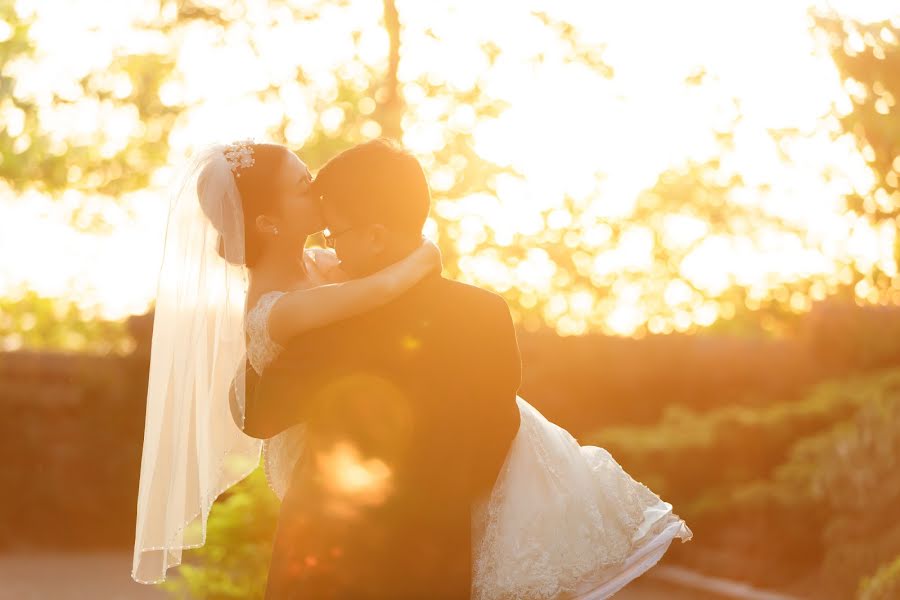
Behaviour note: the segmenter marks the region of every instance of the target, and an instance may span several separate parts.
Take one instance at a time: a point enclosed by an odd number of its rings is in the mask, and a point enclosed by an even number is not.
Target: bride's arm
[[[394,299],[412,287],[426,275],[441,268],[441,257],[439,249],[433,243],[426,241],[410,255],[374,274],[358,279],[289,292],[278,299],[273,306],[268,319],[268,331],[271,338],[281,344],[300,333],[358,315],[378,307]]]

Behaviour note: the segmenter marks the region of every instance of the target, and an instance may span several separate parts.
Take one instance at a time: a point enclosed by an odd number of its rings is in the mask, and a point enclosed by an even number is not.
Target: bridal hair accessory
[[[225,158],[236,177],[240,177],[241,174],[239,170],[251,167],[255,164],[255,160],[253,156],[254,151],[252,145],[254,143],[252,139],[240,141],[227,145],[224,151]]]

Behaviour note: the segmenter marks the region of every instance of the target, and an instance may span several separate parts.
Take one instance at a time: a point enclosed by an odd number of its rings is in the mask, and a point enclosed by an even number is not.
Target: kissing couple
[[[379,138],[353,147],[330,159],[315,175],[297,155],[282,145],[241,142],[204,148],[185,165],[173,185],[154,320],[132,577],[145,584],[164,580],[168,569],[181,563],[183,550],[205,544],[208,512],[218,496],[256,469],[262,456],[269,485],[282,501],[265,592],[266,599],[606,599],[657,563],[676,537],[686,543],[693,534],[668,503],[628,475],[605,449],[582,445],[520,397],[521,363],[512,316],[502,296],[442,276],[441,253],[422,233],[432,203],[426,176],[416,157],[393,142]],[[326,248],[307,248],[310,236],[325,231]]]

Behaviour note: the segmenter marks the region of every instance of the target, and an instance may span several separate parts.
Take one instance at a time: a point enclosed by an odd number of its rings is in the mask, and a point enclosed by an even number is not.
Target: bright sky
[[[773,234],[756,243],[711,237],[682,266],[682,276],[713,294],[735,281],[763,296],[772,288],[801,277],[818,276],[832,285],[845,275],[838,264],[847,260],[897,276],[892,252],[897,227],[874,228],[843,213],[841,197],[852,189],[868,190],[873,180],[850,138],[830,141],[832,123],[822,119],[835,104],[846,111],[848,102],[832,62],[816,47],[808,29],[808,1],[759,1],[506,2],[406,0],[397,3],[404,27],[400,80],[408,83],[424,76],[463,88],[485,71],[478,41],[491,40],[504,51],[487,82],[486,92],[511,104],[499,120],[476,124],[464,108],[452,115],[451,124],[472,131],[476,150],[485,158],[514,166],[525,178],[500,182],[497,199],[478,196],[434,207],[437,214],[459,216],[462,235],[454,243],[467,255],[487,230],[497,246],[523,243],[546,227],[581,219],[599,247],[609,234],[606,222],[628,218],[639,192],[653,185],[659,173],[690,158],[701,160],[715,153],[712,132],[730,121],[732,97],[741,101],[743,119],[736,132],[735,167],[749,184],[770,184],[769,194],[747,200],[808,230],[806,239]],[[152,15],[159,2],[144,0],[19,0],[17,10],[37,18],[32,32],[39,52],[35,64],[6,66],[19,75],[15,95],[36,99],[45,120],[60,139],[95,139],[112,154],[143,131],[132,110],[117,111],[83,98],[63,107],[50,103],[50,94],[75,94],[73,84],[87,72],[105,69],[115,48],[163,48],[177,52],[178,78],[163,89],[163,102],[190,102],[171,137],[173,163],[199,144],[249,137],[260,138],[287,113],[289,143],[301,148],[315,121],[315,100],[335,89],[335,72],[345,67],[355,51],[347,32],[362,28],[363,59],[376,66],[384,65],[388,40],[379,25],[382,2],[354,2],[343,8],[329,6],[315,21],[297,22],[256,2],[224,46],[200,24],[180,40],[133,32],[133,22]],[[0,188],[0,293],[13,296],[26,287],[45,295],[67,297],[111,319],[145,311],[154,294],[166,207],[157,189],[131,194],[116,205],[70,192],[59,202],[32,192],[18,198]],[[609,298],[594,299],[588,290],[569,290],[544,250],[535,246],[519,264],[500,263],[490,251],[470,255],[461,263],[466,279],[504,291],[512,287],[537,295],[558,289],[542,315],[565,334],[595,328],[628,335],[646,323],[654,332],[712,323],[722,308],[698,301],[682,281],[659,287],[624,281]],[[444,126],[435,120],[446,108],[412,83],[403,88],[410,109],[403,142],[422,157],[438,190],[447,174],[427,156],[443,143]],[[585,41],[606,44],[604,58],[616,71],[612,81],[563,60],[561,45],[529,14],[536,9],[576,24]],[[608,281],[621,269],[641,269],[648,254],[648,230],[636,226],[619,247],[589,258],[597,281]],[[895,0],[832,1],[845,14],[868,20],[894,17],[900,28],[900,7]],[[795,164],[782,164],[767,130],[794,127],[811,136],[794,148]],[[97,233],[79,232],[69,226],[72,210],[93,204],[114,227]],[[666,226],[674,245],[704,235],[704,224],[681,218]],[[0,121],[14,133],[18,116],[0,101]],[[683,80],[701,67],[709,74],[706,86],[686,86]],[[566,194],[578,204],[578,216],[557,210]],[[273,83],[280,93],[263,103],[255,94]],[[305,88],[293,80],[298,62],[312,83]],[[321,119],[338,126],[344,115],[325,109]],[[841,175],[827,184],[820,173],[831,166]],[[250,34],[257,40],[256,56],[244,42]],[[531,60],[538,49],[546,55],[539,67]],[[154,180],[163,184],[168,170],[163,169]],[[123,96],[131,84],[116,82]],[[665,311],[645,299],[656,296]]]

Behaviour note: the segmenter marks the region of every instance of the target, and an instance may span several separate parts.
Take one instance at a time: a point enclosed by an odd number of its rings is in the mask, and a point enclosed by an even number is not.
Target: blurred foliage
[[[154,171],[169,159],[169,138],[186,106],[161,104],[159,91],[164,82],[178,80],[173,56],[178,44],[196,23],[222,30],[230,28],[250,46],[256,43],[253,32],[241,27],[246,11],[240,4],[161,1],[156,19],[138,24],[149,34],[158,34],[168,40],[165,53],[117,53],[105,67],[84,75],[72,100],[56,92],[48,106],[57,110],[78,102],[111,104],[114,108],[136,108],[141,130],[111,157],[101,152],[107,132],[100,126],[89,140],[56,140],[41,122],[42,109],[33,98],[16,96],[15,69],[4,69],[0,81],[8,106],[0,109],[14,112],[22,122],[21,132],[7,126],[0,134],[0,177],[10,182],[15,190],[35,188],[55,194],[69,189],[110,195],[111,200],[129,191],[146,187]],[[309,109],[315,120],[301,151],[305,160],[316,167],[347,147],[381,134],[401,137],[404,106],[402,84],[398,81],[400,24],[395,15],[382,23],[389,31],[394,59],[385,72],[366,61],[360,44],[362,31],[347,31],[358,49],[337,75],[337,94],[315,94]],[[48,318],[47,303],[31,294],[15,301],[17,318],[40,332],[9,337],[6,346],[93,350],[119,344],[118,336],[90,323],[77,325],[70,319]],[[435,154],[434,161],[459,168],[452,194],[490,186],[489,176],[499,168],[480,158],[473,150],[466,130],[455,130],[452,142]],[[447,109],[434,118],[445,124],[457,108],[465,106],[473,122],[497,114],[503,107],[486,99],[478,86],[461,90],[424,78],[404,85],[418,85]],[[28,35],[29,22],[16,16],[13,0],[0,0],[0,18],[16,25],[15,34],[0,46],[4,63],[27,69],[28,61],[37,59]],[[327,2],[314,3],[301,9],[290,2],[275,2],[279,8],[287,8],[296,19],[315,20]],[[286,112],[271,134],[273,141],[285,143],[293,120]],[[271,87],[258,91],[259,101],[277,100],[280,89]],[[324,117],[338,110],[342,115],[336,128],[325,122]],[[301,86],[311,83],[298,61],[296,80]],[[385,14],[397,13],[393,1],[385,1]],[[455,264],[453,253],[448,247],[445,263]],[[95,231],[102,223],[90,219],[87,228]],[[69,302],[68,314],[75,315],[80,310]],[[61,299],[56,302],[57,310],[67,302]],[[89,336],[81,342],[76,337],[81,334]],[[127,88],[128,95],[115,92]]]
[[[891,600],[900,597],[900,554],[894,560],[879,568],[877,572],[870,577],[865,578],[861,583],[857,598],[859,600]]]
[[[876,175],[877,183],[871,195],[851,197],[854,209],[876,220],[900,216],[900,112],[897,105],[900,100],[900,39],[897,25],[891,21],[864,23],[847,20],[832,12],[813,12],[815,27],[822,33],[852,101],[852,111],[840,117],[843,128],[855,137],[860,149]]]
[[[698,412],[676,406],[669,407],[658,424],[648,427],[621,426],[604,429],[586,438],[586,443],[597,443],[628,462],[628,470],[652,481],[651,488],[679,505],[684,512],[692,513],[691,504],[696,503],[700,511],[710,498],[715,498],[735,484],[750,482],[770,475],[798,439],[818,432],[850,417],[857,409],[861,400],[857,389],[880,385],[864,377],[824,383],[816,387],[800,401],[759,406],[729,406]],[[719,465],[720,469],[710,470],[710,465]]]
[[[159,89],[173,71],[174,59],[166,53],[166,45],[140,53],[118,48],[105,65],[96,65],[79,78],[74,88],[61,81],[50,97],[36,97],[18,87],[16,74],[28,71],[33,62],[41,60],[29,36],[30,21],[17,15],[15,0],[0,0],[0,18],[14,27],[14,34],[0,45],[0,60],[4,67],[0,73],[0,110],[6,125],[0,132],[0,177],[18,191],[33,188],[55,194],[67,190],[115,196],[147,186],[154,171],[168,160],[168,136],[181,107],[164,105],[160,100]],[[108,124],[99,120],[93,133],[64,136],[45,124],[46,120],[73,119],[94,113],[94,109],[112,114],[118,113],[137,116],[141,125],[120,144],[110,145]],[[143,33],[158,32],[169,24],[161,12],[158,20],[140,24]]]
[[[849,110],[834,110],[843,131],[851,134],[875,178],[874,185],[868,190],[856,189],[846,196],[849,209],[876,224],[880,223],[892,227],[900,223],[900,82],[900,28],[898,20],[864,23],[844,18],[835,12],[818,9],[811,12],[812,22],[823,45],[830,53],[839,72],[850,101]],[[896,290],[900,281],[895,270],[890,272],[877,268],[869,274],[855,272],[851,283],[870,291],[858,294],[872,301],[892,288]],[[894,241],[894,263],[900,263],[900,235]]]
[[[786,492],[798,488],[808,490],[813,502],[823,507],[828,516],[822,534],[824,554],[821,570],[824,585],[835,592],[838,597],[848,597],[857,589],[860,579],[900,555],[900,525],[896,518],[896,507],[900,501],[900,479],[897,475],[897,466],[900,461],[900,373],[883,379],[883,385],[874,392],[852,419],[819,436],[799,441],[792,450],[789,460],[779,468],[776,480]]]
[[[600,192],[602,164],[589,176],[587,197],[536,202],[515,196],[526,178],[509,165],[496,163],[474,149],[473,130],[499,119],[511,106],[493,93],[491,82],[503,78],[502,65],[511,61],[537,67],[555,55],[589,77],[612,81],[616,76],[603,44],[588,40],[577,25],[547,11],[520,10],[545,34],[536,38],[533,48],[510,50],[488,40],[472,40],[473,52],[465,58],[481,68],[468,82],[449,81],[439,70],[403,70],[407,39],[441,48],[453,31],[436,26],[410,31],[394,0],[384,0],[379,22],[347,18],[345,36],[352,46],[326,86],[303,53],[298,53],[292,74],[252,92],[266,111],[280,111],[268,134],[274,142],[302,143],[302,156],[315,168],[341,149],[377,135],[426,137],[431,150],[421,155],[434,195],[433,226],[443,249],[447,275],[501,291],[527,330],[549,327],[563,334],[693,332],[702,326],[743,333],[779,333],[793,326],[795,315],[808,309],[813,301],[835,294],[853,295],[854,285],[865,278],[868,288],[887,293],[898,285],[897,275],[846,260],[832,276],[768,273],[766,283],[750,285],[731,276],[702,287],[687,270],[693,254],[706,242],[730,238],[757,250],[770,246],[774,235],[797,240],[807,251],[823,250],[795,224],[738,197],[765,197],[767,184],[746,182],[734,165],[735,133],[743,115],[739,101],[721,98],[724,114],[733,115],[713,134],[719,151],[712,159],[670,165],[637,199],[632,211],[616,216],[593,214],[606,200]],[[107,64],[92,65],[72,86],[64,82],[48,97],[35,98],[17,87],[16,75],[43,58],[29,36],[30,19],[17,16],[13,0],[0,0],[0,17],[15,26],[12,36],[0,45],[3,63],[0,110],[7,125],[0,133],[0,175],[17,192],[32,188],[49,193],[98,194],[113,201],[130,191],[147,187],[156,169],[169,162],[173,136],[192,118],[195,99],[165,90],[185,88],[177,58],[185,43],[205,34],[214,47],[247,47],[262,61],[265,38],[285,19],[312,24],[348,9],[350,3],[273,1],[267,4],[268,21],[242,3],[199,0],[150,2],[130,26],[141,44],[114,49]],[[854,95],[853,110],[840,119],[842,129],[854,135],[882,184],[877,191],[849,201],[862,213],[881,219],[896,214],[897,198],[897,67],[897,28],[888,22],[862,26],[828,13],[815,16],[815,28],[825,39],[843,76],[868,92]],[[93,131],[61,139],[47,122],[92,107],[133,119],[139,124],[123,138],[110,139],[111,128],[99,121]],[[387,55],[382,57],[365,44],[373,29],[386,33]],[[684,84],[715,89],[716,80],[700,67]],[[623,307],[633,314],[617,327],[609,326],[610,314]],[[511,210],[529,222],[526,228],[506,223]],[[97,218],[72,224],[89,229],[98,227]],[[673,227],[694,232],[674,240]],[[790,137],[791,132],[771,132],[773,138]],[[291,103],[304,103],[303,110],[290,111]],[[634,264],[620,264],[627,253]]]
[[[590,440],[606,447],[636,479],[641,480],[670,502],[696,533],[697,548],[678,555],[699,570],[755,582],[763,586],[786,586],[806,576],[815,580],[815,598],[850,598],[862,579],[900,553],[900,528],[892,514],[900,498],[900,480],[895,473],[900,456],[900,370],[892,369],[880,373],[830,382],[815,386],[801,402],[753,408],[727,406],[702,415],[673,408],[657,426],[646,428],[612,428],[598,432]]]
[[[202,598],[209,600],[250,600],[263,598],[280,502],[267,485],[263,468],[258,468],[245,479],[231,488],[214,503],[207,524],[206,541],[203,546],[184,554],[187,560],[179,567],[171,571],[167,580],[158,586],[174,597],[187,599]]]
[[[72,303],[61,299],[43,297],[30,290],[17,297],[0,298],[0,349],[9,351],[21,348],[73,351],[82,351],[94,353],[126,353],[132,350],[133,344],[124,322],[112,322],[100,320],[80,309]]]
[[[608,220],[609,239],[599,254],[586,243],[587,232],[581,231],[578,236],[563,237],[565,244],[547,247],[554,261],[573,274],[571,286],[576,289],[594,289],[601,297],[611,295],[615,288],[631,284],[641,293],[632,300],[652,316],[651,321],[671,320],[676,323],[682,319],[708,325],[718,322],[720,330],[747,333],[753,331],[770,334],[790,327],[799,311],[808,308],[812,279],[793,278],[772,283],[779,285],[765,298],[731,278],[721,282],[718,290],[700,287],[686,273],[692,254],[712,238],[733,238],[762,249],[771,232],[801,235],[803,230],[797,225],[767,212],[760,204],[746,204],[732,201],[735,193],[765,194],[765,186],[752,190],[739,173],[727,166],[734,149],[734,134],[730,128],[717,134],[718,154],[716,158],[701,162],[690,162],[663,172],[653,186],[639,195],[634,210],[623,220]],[[603,258],[603,250],[621,247],[638,233],[647,235],[650,241],[649,269],[611,269],[603,276],[598,275],[595,264]],[[689,224],[695,228],[694,234],[676,241],[670,233],[674,223]],[[741,120],[739,111],[731,129]]]

